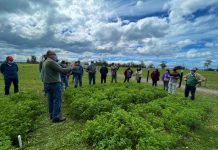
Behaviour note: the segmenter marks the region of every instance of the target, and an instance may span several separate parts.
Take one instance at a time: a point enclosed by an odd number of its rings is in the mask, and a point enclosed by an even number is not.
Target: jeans
[[[112,84],[114,80],[116,84],[117,82],[117,75],[112,75],[112,79],[111,82]]]
[[[79,84],[79,86],[82,87],[82,75],[75,75],[75,79],[74,86],[76,89],[78,86],[78,82]]]
[[[106,83],[106,79],[107,75],[106,74],[102,74],[101,77],[101,83],[104,83],[102,82]]]
[[[58,82],[56,83],[45,83],[45,92],[47,92],[48,96],[48,107],[50,116],[54,121],[54,119],[58,119],[61,118],[61,108],[62,98],[61,93],[62,87],[62,83]]]
[[[65,87],[65,89],[69,86],[68,81],[68,80],[67,76],[63,76],[61,77],[62,85],[62,89],[64,89]]]
[[[169,82],[168,87],[168,93],[174,94],[176,92],[176,88],[177,82]]]
[[[95,83],[95,74],[89,74],[89,85],[91,85],[92,80],[93,82],[93,86]]]
[[[13,82],[14,88],[14,93],[15,93],[19,92],[18,85],[18,78],[5,78],[5,95],[9,95],[10,87],[12,82]]]
[[[164,90],[168,91],[168,87],[169,81],[163,81],[164,89]]]
[[[195,98],[196,87],[194,86],[190,86],[186,85],[185,89],[185,93],[184,93],[186,98],[187,97],[189,96],[189,92],[191,92],[191,100],[194,100]]]

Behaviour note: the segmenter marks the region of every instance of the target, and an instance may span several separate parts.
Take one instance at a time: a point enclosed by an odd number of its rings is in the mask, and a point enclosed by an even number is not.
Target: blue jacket
[[[11,63],[5,62],[1,65],[0,69],[1,67],[1,72],[4,76],[5,79],[12,78],[18,78],[18,67],[16,63],[15,62]]]
[[[74,72],[75,75],[83,75],[83,68],[80,64],[78,67]]]

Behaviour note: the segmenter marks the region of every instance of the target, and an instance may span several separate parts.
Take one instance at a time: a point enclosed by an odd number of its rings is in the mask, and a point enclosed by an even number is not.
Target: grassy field
[[[28,138],[24,142],[24,149],[30,150],[34,150],[38,149],[40,150],[71,149],[79,150],[84,149],[93,149],[84,143],[83,143],[80,136],[84,128],[84,123],[76,121],[70,118],[69,113],[69,108],[66,102],[63,103],[62,111],[64,115],[68,118],[66,122],[57,124],[51,123],[48,116],[47,109],[47,98],[43,96],[42,89],[42,83],[39,78],[38,65],[23,64],[19,66],[19,76],[20,82],[19,86],[21,91],[30,91],[38,94],[41,98],[41,100],[44,104],[44,113],[39,116],[36,122],[36,128],[34,132],[29,133]],[[194,150],[199,149],[205,150],[218,149],[218,104],[217,97],[210,95],[199,93],[197,93],[196,103],[200,103],[209,102],[211,103],[212,112],[209,117],[208,121],[204,122],[203,126],[199,129],[191,133],[191,135],[184,140],[184,145],[174,149],[190,149]],[[202,76],[203,75],[208,78],[208,88],[218,89],[215,83],[217,78],[218,72],[202,72]],[[3,86],[0,86],[0,100],[4,102],[4,81],[1,74],[0,79],[0,84]],[[88,86],[87,74],[85,74],[83,82],[84,86]],[[75,92],[72,86],[72,77],[70,80],[70,90],[73,92]],[[177,91],[179,95],[183,95],[183,91],[180,89]],[[97,79],[97,84],[100,84],[100,79],[98,74]],[[119,79],[118,83],[119,82],[123,82],[123,79]],[[111,83],[108,82],[106,86],[110,86]],[[13,94],[13,86],[11,89],[11,94]],[[144,77],[146,74],[146,70],[142,70],[144,71]],[[122,73],[123,69],[121,67],[120,72]],[[130,82],[135,82],[134,80]],[[110,77],[107,78],[110,80]]]

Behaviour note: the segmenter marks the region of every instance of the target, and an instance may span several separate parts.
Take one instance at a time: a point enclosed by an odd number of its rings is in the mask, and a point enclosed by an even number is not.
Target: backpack
[[[186,84],[192,86],[196,86],[198,83],[198,81],[195,75],[196,74],[190,74],[187,79]]]

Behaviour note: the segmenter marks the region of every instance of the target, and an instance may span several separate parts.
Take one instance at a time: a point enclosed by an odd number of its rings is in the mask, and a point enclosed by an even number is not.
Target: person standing
[[[78,86],[78,82],[79,84],[79,86],[82,87],[82,80],[83,72],[83,68],[80,63],[80,61],[77,61],[76,64],[77,68],[75,72],[74,73],[75,82],[74,83],[74,87],[77,88]]]
[[[137,83],[140,83],[141,82],[142,74],[142,68],[139,66],[137,66],[136,73],[136,79]]]
[[[119,68],[119,67],[113,63],[112,62],[111,70],[111,74],[112,78],[111,82],[112,84],[114,80],[116,84],[117,82],[117,72]]]
[[[48,58],[47,57],[46,55],[43,55],[39,64],[40,77],[43,83],[43,89],[44,95],[45,97],[47,93],[45,91],[45,85],[43,80],[44,78],[44,69],[43,65],[44,61]]]
[[[170,71],[168,68],[165,73],[162,75],[162,79],[164,87],[164,90],[168,91],[168,86],[170,78]]]
[[[10,88],[12,82],[14,86],[14,93],[18,93],[19,92],[18,83],[18,67],[16,63],[15,64],[14,60],[12,56],[8,56],[7,55],[6,60],[3,64],[2,63],[0,68],[1,70],[2,75],[3,73],[5,84],[5,95],[9,95],[10,91]]]
[[[69,86],[68,81],[67,74],[65,73],[61,73],[62,89],[62,90],[66,90],[68,87]],[[67,66],[66,62],[62,60],[60,64],[61,67],[63,68],[67,68]]]
[[[159,69],[155,69],[151,74],[152,84],[152,86],[157,86],[157,81],[159,81],[160,74],[158,70]]]
[[[198,70],[196,68],[192,68],[191,70],[190,68],[190,73],[184,76],[184,79],[186,82],[184,94],[186,98],[187,97],[189,96],[189,92],[191,92],[191,100],[195,100],[196,85],[200,84],[201,82],[205,80],[205,78],[199,74],[195,72]]]
[[[124,83],[127,82],[125,81],[129,82],[129,80],[131,77],[133,73],[133,72],[129,66],[124,72],[124,78],[125,76]]]
[[[46,54],[47,58],[43,64],[44,70],[44,77],[45,89],[48,94],[48,103],[50,119],[55,123],[57,122],[61,122],[66,120],[66,118],[61,115],[61,108],[62,98],[61,94],[62,92],[61,87],[62,89],[61,77],[61,73],[65,73],[66,74],[71,72],[73,68],[63,68],[59,65],[57,61],[58,59],[56,53],[53,51],[49,50]]]
[[[170,78],[168,86],[168,93],[170,94],[174,94],[176,92],[176,88],[177,82],[180,77],[180,74],[178,73],[176,68],[174,68],[172,73],[170,73]]]
[[[96,76],[96,67],[93,61],[90,62],[92,63],[88,66],[87,70],[89,77],[89,84],[90,86],[92,81],[94,86],[95,85],[96,79],[95,74]]]
[[[102,82],[106,83],[107,73],[108,73],[108,69],[104,63],[100,69],[101,79],[101,83],[104,83]]]

